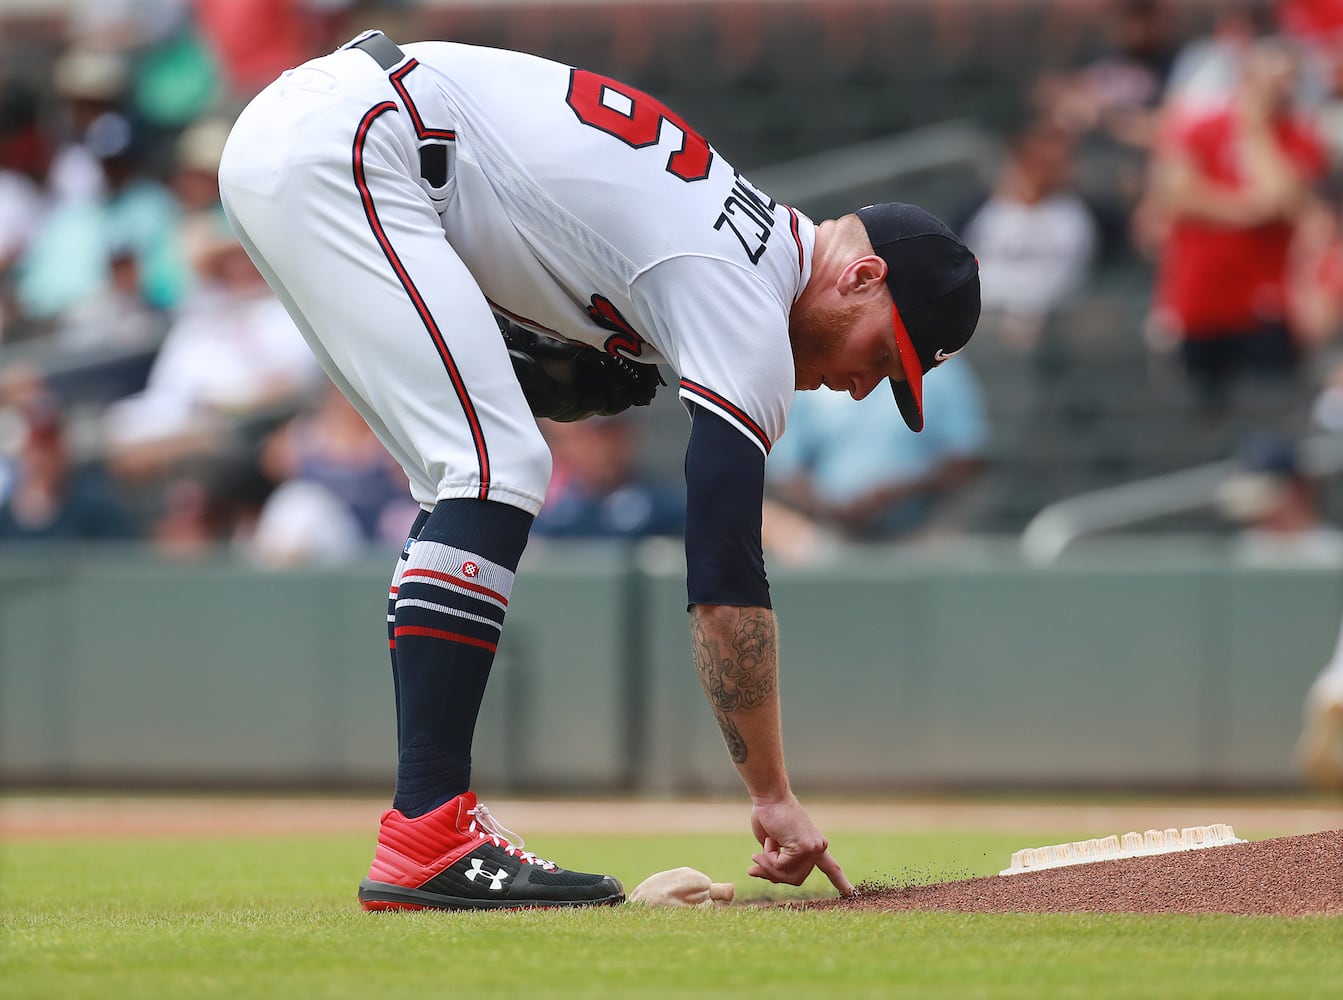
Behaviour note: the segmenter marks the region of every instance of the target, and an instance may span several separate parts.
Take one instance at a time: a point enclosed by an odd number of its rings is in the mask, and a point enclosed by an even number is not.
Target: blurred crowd
[[[995,419],[978,379],[992,379],[999,402],[1006,398],[1003,384],[1019,366],[1055,365],[1049,353],[1078,351],[1089,330],[1064,329],[1068,344],[1047,341],[1050,325],[1088,295],[1109,262],[1144,279],[1122,294],[1140,300],[1143,318],[1121,334],[1145,341],[1152,376],[1174,375],[1182,401],[1159,432],[1172,437],[1222,427],[1220,457],[1245,464],[1213,506],[1241,554],[1258,553],[1250,561],[1300,561],[1343,566],[1338,530],[1324,522],[1315,485],[1297,458],[1292,437],[1343,430],[1343,227],[1343,1],[1290,0],[1213,4],[1200,31],[1181,31],[1181,5],[1167,0],[1111,0],[1097,6],[1104,17],[1104,50],[1076,66],[1040,72],[1025,87],[1016,124],[1004,130],[1002,161],[982,193],[970,194],[952,223],[981,261],[984,315],[973,349],[928,379],[929,429],[916,437],[885,418],[879,403],[848,408],[825,398],[798,397],[787,434],[771,457],[772,495],[766,535],[786,558],[810,559],[832,539],[936,540],[965,530],[977,481],[989,473]],[[1270,478],[1290,500],[1236,503],[1225,500],[1248,475]],[[1023,389],[1036,395],[1050,391],[1036,380]],[[1304,408],[1306,421],[1287,419]]]
[[[171,558],[205,555],[225,546],[268,566],[340,560],[374,541],[400,541],[415,512],[402,474],[357,414],[328,383],[296,328],[232,234],[221,209],[216,171],[231,121],[249,97],[284,70],[343,41],[360,6],[340,0],[127,0],[71,7],[54,50],[23,73],[17,54],[0,83],[0,542],[32,540],[143,539]]]
[[[402,474],[352,409],[327,383],[290,320],[229,231],[220,209],[216,170],[230,122],[249,97],[282,71],[404,11],[405,4],[347,0],[108,0],[72,7],[48,49],[8,45],[0,86],[0,540],[145,539],[167,556],[187,558],[228,546],[268,566],[342,559],[373,542],[399,543],[413,515]],[[781,559],[808,559],[830,540],[919,541],[953,535],[972,523],[974,488],[989,472],[995,417],[983,391],[999,360],[1039,355],[1052,318],[1080,299],[1109,260],[1137,264],[1146,319],[1134,332],[1154,359],[1178,375],[1192,420],[1216,421],[1237,407],[1241,385],[1267,385],[1284,400],[1311,400],[1311,431],[1343,429],[1343,0],[1212,3],[1194,32],[1176,0],[1099,0],[1102,46],[1076,65],[1040,71],[1018,97],[1022,114],[1002,136],[1003,156],[982,191],[966,190],[953,224],[981,259],[985,316],[973,349],[927,381],[928,431],[910,434],[882,392],[860,404],[827,394],[800,394],[771,462],[765,543]],[[555,481],[535,529],[540,536],[636,538],[680,533],[684,502],[678,486],[648,472],[643,414],[545,428],[555,454]],[[1251,472],[1299,480],[1289,440],[1246,444]],[[1222,505],[1230,522],[1259,532],[1264,512],[1243,495]],[[1301,538],[1343,560],[1316,510]]]

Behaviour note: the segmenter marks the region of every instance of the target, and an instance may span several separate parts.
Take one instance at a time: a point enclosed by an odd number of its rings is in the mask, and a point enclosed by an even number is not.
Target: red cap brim
[[[922,390],[922,365],[914,345],[897,308],[893,306],[892,312],[895,337],[906,380],[889,379],[893,394],[902,415],[909,427],[916,432],[921,431],[924,425]]]

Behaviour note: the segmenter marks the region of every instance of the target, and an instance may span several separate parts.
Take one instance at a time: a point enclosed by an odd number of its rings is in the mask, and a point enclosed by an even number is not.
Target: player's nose
[[[861,400],[871,393],[876,386],[886,376],[879,374],[866,376],[860,376],[853,379],[849,390],[852,397],[855,401]]]

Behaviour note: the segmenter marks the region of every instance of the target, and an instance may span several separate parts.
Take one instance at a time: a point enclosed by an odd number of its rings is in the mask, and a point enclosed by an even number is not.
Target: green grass
[[[8,842],[0,846],[0,997],[359,997],[375,996],[594,997],[1143,996],[1334,997],[1343,978],[1343,919],[1287,919],[1210,916],[882,914],[791,911],[737,906],[720,910],[645,910],[631,907],[572,912],[363,914],[352,899],[371,852],[370,837],[179,840]],[[835,835],[835,850],[851,877],[926,882],[997,872],[1013,849],[1082,835],[1071,830],[1036,835]],[[549,837],[527,845],[572,867],[612,871],[630,887],[653,871],[685,864],[738,884],[739,899],[787,893],[743,877],[751,846],[748,836]],[[827,887],[815,878],[801,893],[821,896]]]

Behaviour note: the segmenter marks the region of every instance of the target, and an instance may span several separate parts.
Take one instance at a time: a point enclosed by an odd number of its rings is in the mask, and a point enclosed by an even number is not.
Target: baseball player
[[[653,98],[600,74],[513,52],[441,42],[400,45],[369,31],[335,52],[288,71],[255,98],[236,121],[219,169],[224,204],[239,236],[332,378],[404,468],[421,509],[391,581],[388,622],[398,724],[399,759],[393,807],[383,814],[372,867],[358,890],[363,908],[478,908],[612,904],[625,898],[615,877],[569,871],[526,851],[469,789],[473,729],[521,555],[552,468],[535,416],[575,419],[649,401],[666,363],[692,420],[686,459],[688,594],[693,657],[730,754],[752,798],[751,827],[761,846],[748,873],[776,883],[798,884],[819,867],[842,894],[853,891],[823,836],[790,789],[781,745],[776,632],[760,543],[764,462],[783,430],[793,391],[825,387],[861,398],[888,379],[905,420],[922,428],[922,376],[966,345],[979,316],[978,268],[972,255],[935,218],[912,206],[886,203],[819,225],[755,187],[682,118]]]

